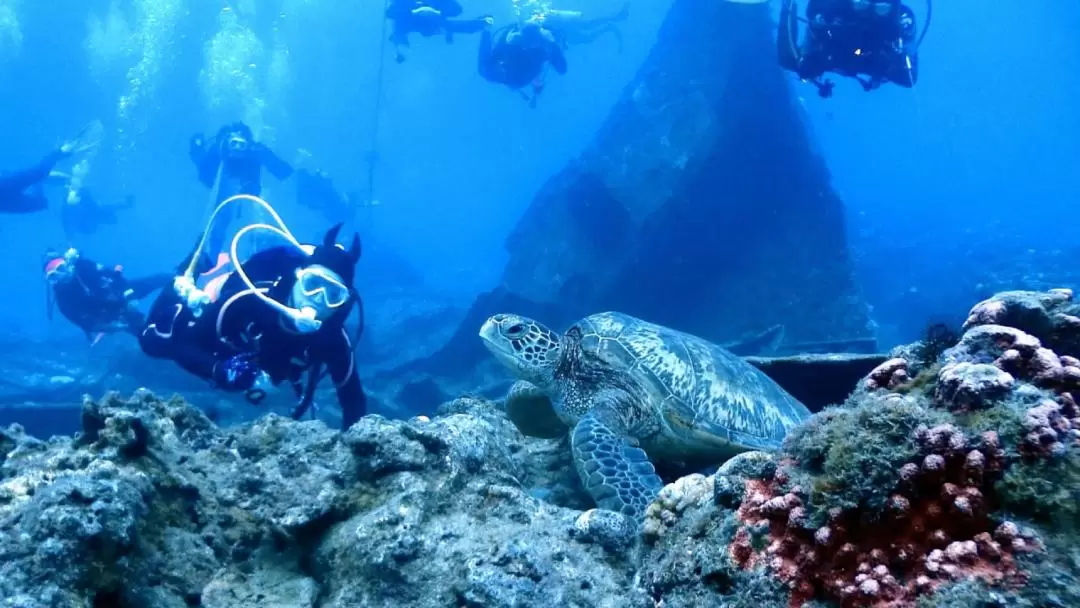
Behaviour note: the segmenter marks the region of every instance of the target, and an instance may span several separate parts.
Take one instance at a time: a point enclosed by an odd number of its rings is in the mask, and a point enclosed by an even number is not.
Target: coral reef
[[[717,602],[722,598],[743,597],[747,605],[921,606],[1070,605],[1080,572],[1074,549],[1080,514],[1074,505],[1080,497],[1079,421],[1076,400],[1078,326],[1070,292],[1008,292],[974,306],[959,340],[928,362],[905,358],[903,349],[869,373],[843,405],[827,409],[792,431],[780,453],[769,455],[774,465],[734,471],[724,467],[712,478],[713,501],[681,509],[679,496],[687,494],[685,481],[669,485],[651,509],[645,537],[651,548],[640,577],[649,592],[677,605]],[[723,548],[721,553],[703,549],[709,542]],[[915,345],[906,352],[935,352]]]
[[[745,607],[1064,607],[1080,605],[1080,411],[1077,407],[1080,331],[1071,293],[1008,292],[974,306],[960,338],[946,348],[903,348],[859,381],[844,404],[827,408],[795,429],[776,453],[744,452],[711,470],[669,480],[640,523],[593,506],[578,484],[564,437],[526,438],[495,403],[467,397],[444,404],[435,416],[394,420],[371,414],[342,434],[320,421],[299,422],[271,414],[234,428],[219,429],[202,411],[177,398],[165,402],[144,391],[84,402],[78,435],[37,440],[15,425],[0,431],[0,607],[253,607],[451,606]],[[914,352],[936,353],[934,360],[907,358]]]
[[[463,398],[445,406],[438,417],[396,422],[370,415],[343,434],[318,421],[298,422],[272,414],[237,429],[220,430],[197,409],[178,399],[163,401],[143,392],[126,401],[114,396],[84,403],[83,432],[76,438],[33,439],[14,425],[0,434],[0,607],[272,607],[405,606],[636,605],[625,555],[573,534],[580,512],[533,496],[533,487],[554,488],[573,474],[565,464],[548,456],[542,441],[526,444],[510,422],[488,402]]]

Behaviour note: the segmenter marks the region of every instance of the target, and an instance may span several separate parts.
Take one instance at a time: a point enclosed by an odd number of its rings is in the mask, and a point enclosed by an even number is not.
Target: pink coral
[[[1077,435],[1074,431],[1073,422],[1063,414],[1064,405],[1048,399],[1027,410],[1024,421],[1024,427],[1026,431],[1023,446],[1029,454],[1049,456],[1056,456],[1062,454],[1069,446],[1077,441]]]
[[[1006,311],[1006,307],[1005,303],[999,300],[991,299],[976,304],[971,310],[964,324],[964,329],[979,325],[990,325],[999,323],[1002,319]]]
[[[1025,574],[1016,566],[1015,554],[1042,549],[1038,538],[1009,522],[995,526],[989,516],[983,490],[987,475],[1002,468],[1004,456],[997,433],[992,431],[970,437],[953,424],[916,427],[912,438],[923,452],[916,462],[905,463],[899,470],[900,482],[886,504],[887,517],[866,519],[857,511],[829,510],[829,523],[813,529],[805,528],[805,498],[800,487],[781,493],[777,479],[788,480],[794,476],[778,472],[769,481],[747,480],[738,518],[742,524],[728,551],[735,563],[747,568],[764,565],[792,590],[792,606],[798,606],[814,597],[832,598],[843,607],[866,606],[913,606],[916,596],[931,593],[945,582],[975,578],[991,584],[1022,585]],[[753,530],[768,529],[768,541],[764,549],[754,549],[749,542]],[[1031,417],[1040,424],[1050,412],[1048,408]],[[781,469],[795,465],[789,459],[781,464]]]
[[[994,527],[988,517],[980,488],[970,482],[968,463],[996,461],[996,448],[997,435],[989,434],[975,439],[967,452],[952,452],[948,444],[960,432],[946,425],[918,433],[926,444],[944,444],[932,460],[941,463],[941,468],[918,474],[909,490],[900,489],[888,501],[892,519],[869,523],[854,513],[835,513],[829,524],[810,530],[792,520],[802,521],[803,500],[793,492],[779,493],[776,481],[748,480],[738,517],[742,524],[728,550],[735,563],[747,569],[763,564],[792,590],[792,606],[799,606],[815,597],[833,598],[844,607],[912,606],[917,596],[931,593],[945,582],[973,578],[993,584],[1022,584],[1025,576],[1015,563],[1014,554],[1042,549],[1039,540],[1009,521]],[[764,549],[753,549],[750,531],[767,527],[769,541]],[[927,484],[938,489],[927,499]]]
[[[932,405],[957,413],[996,407],[1007,401],[1010,408],[1025,404],[1022,433],[1015,435],[1011,424],[1006,436],[994,431],[966,432],[957,426],[981,417],[955,416],[956,424],[920,425],[910,436],[916,452],[895,471],[896,487],[875,489],[887,496],[878,512],[832,507],[824,524],[809,515],[815,504],[803,490],[789,484],[807,472],[793,469],[801,464],[785,459],[768,481],[748,481],[737,517],[741,525],[728,551],[740,567],[765,567],[792,590],[792,606],[799,606],[812,598],[836,601],[841,607],[868,606],[876,608],[914,606],[918,598],[954,581],[973,580],[1004,587],[1023,585],[1027,576],[1017,565],[1017,554],[1045,549],[1037,535],[1012,523],[996,521],[991,512],[1001,501],[996,483],[1018,447],[1022,459],[1050,457],[1064,453],[1080,440],[1080,319],[1070,291],[1059,290],[1048,293],[1009,292],[981,303],[972,309],[959,342],[941,356],[942,365],[928,398]],[[894,391],[910,381],[908,360],[895,357],[878,366],[863,380],[864,389]],[[921,393],[913,396],[878,395],[884,399],[924,398]],[[766,533],[764,546],[748,539]]]
[[[907,360],[902,358],[894,358],[886,361],[878,366],[870,372],[864,383],[867,390],[890,389],[894,389],[910,379],[908,370],[909,364]]]

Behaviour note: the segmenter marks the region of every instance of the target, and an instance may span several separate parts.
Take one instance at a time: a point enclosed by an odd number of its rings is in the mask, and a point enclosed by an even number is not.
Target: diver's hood
[[[234,134],[239,135],[248,142],[252,141],[254,137],[253,132],[249,126],[239,120],[232,123],[224,125],[218,130],[218,137],[226,140],[231,138]]]
[[[308,264],[317,264],[325,267],[340,276],[346,286],[352,287],[355,275],[355,267],[361,256],[361,243],[358,235],[355,235],[348,249],[336,243],[336,239],[343,225],[339,223],[331,228],[325,235],[322,243],[313,250],[306,262]]]

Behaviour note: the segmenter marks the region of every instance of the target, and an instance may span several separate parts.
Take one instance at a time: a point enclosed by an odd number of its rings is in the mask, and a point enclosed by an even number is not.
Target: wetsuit
[[[338,191],[329,175],[321,171],[297,170],[295,179],[297,188],[297,202],[302,205],[311,209],[322,212],[333,223],[351,220],[361,202],[360,195],[353,193],[342,193]]]
[[[517,25],[508,25],[494,32],[486,31],[482,34],[478,62],[478,71],[483,78],[491,82],[505,85],[514,89],[520,89],[531,84],[536,86],[546,63],[550,63],[557,73],[565,74],[567,70],[567,63],[562,50],[550,32],[541,29],[540,39],[535,42],[527,42],[523,34],[510,39],[511,34],[521,34]]]
[[[480,59],[476,68],[485,80],[506,85],[514,89],[519,89],[530,84],[535,84],[542,74],[544,65],[550,62],[557,73],[566,73],[566,58],[553,37],[545,38],[539,43],[527,44],[523,36],[518,36],[512,41],[507,38],[518,31],[517,25],[509,25],[493,32],[485,30],[480,40]]]
[[[7,213],[30,213],[45,210],[48,206],[48,201],[43,190],[43,184],[57,163],[68,155],[59,149],[47,154],[36,166],[21,171],[0,173],[0,212]]]
[[[73,203],[66,202],[62,205],[61,212],[62,223],[66,236],[71,239],[80,234],[94,234],[101,225],[115,225],[118,220],[117,211],[131,209],[134,205],[134,197],[128,196],[123,203],[111,205],[100,205],[87,189],[81,188],[78,192],[78,201]]]
[[[352,341],[343,323],[349,312],[343,309],[336,319],[327,320],[317,332],[302,334],[291,329],[283,315],[255,296],[241,278],[233,272],[224,282],[216,299],[204,309],[201,317],[195,317],[172,289],[164,290],[153,305],[139,343],[146,354],[155,358],[171,359],[187,371],[221,389],[229,391],[250,391],[259,371],[267,373],[274,386],[287,379],[302,400],[293,417],[301,417],[313,398],[315,383],[309,380],[306,392],[303,386],[304,372],[317,376],[324,365],[335,385],[342,412],[342,428],[346,429],[366,413],[366,398],[356,367]],[[243,266],[250,280],[270,298],[285,302],[296,279],[294,271],[305,262],[302,254],[294,250],[278,247],[253,255]],[[362,302],[356,297],[354,304],[362,307]]]
[[[216,135],[206,140],[201,134],[193,135],[189,143],[189,156],[197,168],[198,178],[204,186],[213,190],[220,169],[220,181],[216,203],[238,194],[261,195],[261,173],[264,168],[277,179],[285,180],[294,173],[292,166],[263,144],[253,141],[250,129],[241,123],[223,126]],[[224,251],[231,220],[241,217],[240,212],[241,207],[237,206],[221,215],[220,221],[216,222],[209,236],[209,250],[215,254]],[[243,135],[247,145],[241,150],[229,150],[229,140],[235,132]]]
[[[409,47],[409,34],[416,33],[427,37],[443,33],[448,43],[453,42],[453,35],[457,33],[471,34],[481,32],[488,23],[485,17],[470,19],[454,19],[463,13],[462,5],[455,0],[393,0],[387,8],[385,15],[394,24],[390,39],[397,47]],[[399,51],[397,59],[402,62],[404,58]]]
[[[82,256],[70,263],[74,266],[65,277],[51,284],[51,301],[48,312],[51,321],[53,303],[63,316],[84,331],[88,339],[94,339],[94,334],[126,331],[137,335],[145,325],[144,316],[133,307],[134,303],[157,290],[171,285],[173,278],[170,274],[155,275],[137,279],[126,279],[118,267],[106,267]]]
[[[282,159],[262,143],[251,141],[249,136],[247,149],[236,151],[225,150],[232,127],[224,127],[213,137],[206,139],[200,134],[193,135],[189,143],[189,156],[197,168],[199,181],[208,188],[213,188],[217,177],[219,165],[221,169],[221,182],[219,192],[219,200],[241,193],[256,195],[261,195],[261,170],[264,168],[277,179],[284,180],[293,174],[293,169],[290,164]]]
[[[879,0],[875,4],[890,4],[887,14],[879,14],[873,6],[860,11],[855,10],[850,0],[810,0],[807,6],[809,35],[797,68],[800,77],[807,80],[817,80],[827,71],[856,78],[860,75],[869,75],[869,80],[858,79],[868,91],[887,81],[906,87],[913,86],[917,77],[917,58],[915,54],[915,24],[913,11],[898,0]]]
[[[626,3],[619,12],[611,16],[587,18],[580,11],[552,9],[543,13],[540,22],[544,28],[552,33],[560,47],[565,50],[571,45],[590,44],[604,34],[610,34],[615,37],[621,53],[623,44],[622,34],[614,24],[626,20],[629,15],[629,3]]]

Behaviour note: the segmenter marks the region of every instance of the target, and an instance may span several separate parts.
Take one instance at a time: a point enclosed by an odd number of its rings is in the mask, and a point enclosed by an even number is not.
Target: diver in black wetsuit
[[[11,172],[0,172],[0,213],[31,213],[45,210],[49,205],[43,189],[46,181],[53,180],[67,181],[70,176],[54,171],[56,164],[70,157],[96,148],[100,140],[102,127],[100,121],[93,121],[78,134],[75,139],[66,142],[48,154],[34,166],[23,170]]]
[[[790,45],[790,19],[786,13],[790,5],[785,5],[781,18],[781,63],[798,74],[801,79],[814,83],[823,97],[830,97],[835,84],[821,77],[830,72],[857,79],[867,92],[888,81],[907,88],[914,87],[918,73],[918,61],[916,45],[916,23],[913,11],[899,0],[809,0],[806,11],[809,32],[795,60],[785,59],[792,54],[785,51],[784,45]]]
[[[262,175],[263,168],[280,181],[287,179],[293,174],[293,167],[263,144],[255,141],[251,129],[242,122],[238,121],[221,127],[216,135],[207,139],[200,133],[193,135],[189,143],[189,156],[197,168],[199,181],[208,188],[218,187],[215,203],[237,194],[261,195]],[[215,229],[210,236],[210,251],[215,255],[221,253],[229,225],[227,220],[215,224]]]
[[[359,193],[338,191],[329,175],[321,170],[314,170],[298,169],[295,177],[297,189],[297,202],[301,205],[320,212],[331,222],[335,223],[348,221],[354,218],[358,208],[365,205],[366,201]]]
[[[144,353],[155,358],[171,359],[187,371],[226,391],[242,392],[255,404],[265,396],[265,389],[288,379],[301,401],[292,415],[298,419],[310,408],[323,365],[334,382],[342,412],[342,429],[348,428],[366,413],[366,397],[356,368],[352,341],[344,326],[353,306],[359,307],[363,327],[362,302],[351,285],[361,248],[357,236],[348,251],[334,242],[341,224],[328,231],[323,243],[310,253],[288,246],[272,248],[253,255],[236,270],[214,277],[206,287],[207,299],[197,306],[191,305],[193,290],[166,289],[155,302],[139,340]],[[302,377],[305,371],[309,374],[306,388]]]
[[[622,35],[615,24],[627,19],[629,15],[629,2],[627,2],[617,14],[597,17],[589,17],[585,12],[573,10],[547,9],[533,16],[529,21],[538,23],[551,32],[559,45],[565,50],[571,45],[588,44],[593,42],[604,34],[610,34],[615,37],[621,53],[623,42]]]
[[[559,75],[567,72],[567,63],[561,47],[552,33],[534,21],[520,26],[515,24],[504,27],[494,32],[486,29],[482,35],[478,61],[478,70],[481,76],[491,82],[505,85],[520,92],[522,88],[532,85],[532,97],[522,93],[533,107],[544,86],[542,78],[544,67],[549,63]]]
[[[62,160],[71,156],[73,144],[65,144],[47,155],[33,167],[18,171],[0,173],[0,213],[31,213],[48,209],[48,200],[42,188],[51,175],[56,164]]]
[[[78,235],[95,233],[101,225],[115,225],[118,221],[118,212],[128,210],[134,207],[134,196],[127,196],[123,202],[111,204],[100,204],[96,199],[85,187],[70,192],[65,202],[61,208],[61,216],[63,228],[68,239],[73,239]]]
[[[410,46],[409,36],[412,32],[427,37],[442,34],[448,43],[453,43],[453,34],[460,33],[467,34],[478,33],[493,23],[493,18],[487,15],[473,19],[455,19],[463,13],[462,5],[456,0],[391,0],[384,15],[394,24],[390,39],[395,46],[397,63],[402,63],[405,59],[401,49]]]
[[[145,325],[144,317],[135,307],[138,301],[157,290],[170,286],[174,277],[168,273],[136,279],[126,279],[119,267],[106,267],[81,255],[75,248],[62,253],[51,251],[44,256],[45,277],[48,287],[47,317],[52,320],[54,306],[66,318],[82,330],[88,339],[95,343],[103,334],[124,331],[138,335]]]

